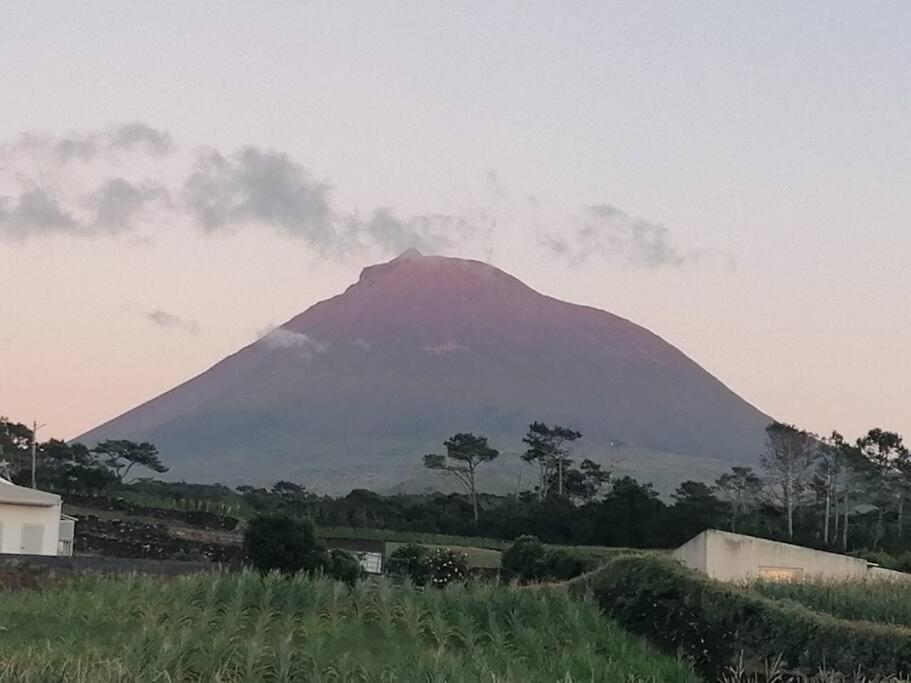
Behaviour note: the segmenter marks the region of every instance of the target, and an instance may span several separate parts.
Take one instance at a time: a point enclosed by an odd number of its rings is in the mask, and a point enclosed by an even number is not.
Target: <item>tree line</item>
[[[69,444],[56,438],[35,444],[32,428],[0,416],[0,476],[17,484],[26,486],[31,485],[34,465],[34,480],[38,488],[61,492],[96,492],[109,490],[124,483],[135,467],[161,474],[169,469],[162,461],[157,448],[152,443],[123,440],[106,440],[91,448],[79,443]],[[35,458],[31,458],[34,446]]]
[[[454,478],[464,487],[464,494],[383,496],[360,488],[337,498],[314,494],[298,483],[281,481],[271,487],[204,485],[128,478],[139,471],[162,473],[167,471],[154,444],[118,440],[104,441],[93,448],[51,440],[37,445],[37,486],[58,492],[103,493],[130,490],[173,499],[209,500],[252,513],[278,513],[311,518],[317,525],[383,528],[402,531],[482,536],[510,540],[529,533],[551,543],[646,547],[674,547],[707,528],[718,528],[850,553],[862,550],[911,551],[905,508],[911,496],[911,455],[900,434],[875,427],[853,442],[836,433],[823,437],[778,421],[767,426],[765,448],[758,458],[758,469],[738,464],[712,482],[684,481],[669,498],[662,498],[651,484],[617,476],[589,458],[576,463],[572,449],[584,435],[569,427],[533,422],[524,436],[522,459],[536,468],[535,484],[528,490],[514,495],[483,494],[483,468],[501,455],[485,435],[457,433],[443,443],[443,452],[424,455],[423,466]],[[0,417],[0,475],[27,486],[31,477],[31,429]]]

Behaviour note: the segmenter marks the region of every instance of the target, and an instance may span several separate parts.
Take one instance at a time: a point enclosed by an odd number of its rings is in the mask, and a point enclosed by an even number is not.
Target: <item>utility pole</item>
[[[37,433],[38,429],[45,426],[44,424],[38,426],[37,421],[33,421],[33,426],[31,444],[31,486],[33,489],[37,489],[36,482],[36,466],[37,464],[36,455]]]

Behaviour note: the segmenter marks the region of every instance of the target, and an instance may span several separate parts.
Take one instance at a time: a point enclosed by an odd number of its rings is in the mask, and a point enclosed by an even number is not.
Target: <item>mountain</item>
[[[368,267],[344,293],[317,304],[196,377],[79,437],[88,444],[112,437],[155,442],[175,477],[231,483],[294,479],[319,490],[338,493],[354,487],[411,490],[436,487],[437,482],[421,470],[422,453],[440,450],[443,439],[458,431],[484,432],[506,455],[489,469],[486,485],[491,490],[520,488],[531,476],[517,458],[525,429],[533,419],[571,426],[584,432],[578,453],[616,465],[618,470],[653,476],[664,488],[681,479],[712,476],[736,463],[753,461],[761,449],[768,417],[742,399],[679,350],[642,327],[607,312],[542,295],[501,270],[479,261],[427,256],[411,250],[389,262]]]

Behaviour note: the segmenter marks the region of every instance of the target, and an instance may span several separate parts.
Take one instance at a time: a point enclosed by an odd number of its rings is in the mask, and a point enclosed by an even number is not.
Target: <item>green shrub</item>
[[[430,585],[437,587],[443,587],[451,583],[464,581],[468,577],[469,571],[466,555],[447,548],[430,549],[416,544],[409,544],[396,550],[389,558],[388,568],[391,573],[406,577],[414,584],[419,586]]]
[[[349,552],[341,549],[330,549],[326,554],[323,565],[323,570],[327,576],[346,583],[352,585],[367,574],[360,564],[356,556]]]
[[[518,538],[502,555],[502,567],[505,578],[516,578],[523,582],[536,581],[564,581],[595,569],[605,562],[603,551],[594,552],[590,549],[582,547],[551,547],[543,545],[536,537],[527,535]]]
[[[244,534],[244,551],[247,558],[254,567],[262,572],[277,571],[286,574],[320,571],[332,578],[352,584],[365,575],[356,557],[343,550],[329,550],[315,537],[313,525],[307,520],[279,515],[267,515],[252,519]]]
[[[244,553],[254,567],[264,572],[276,570],[286,574],[301,571],[312,571],[322,566],[324,550],[321,544],[315,538],[313,525],[307,520],[295,519],[285,516],[260,516],[250,522],[244,534]]]
[[[546,551],[544,546],[535,536],[525,535],[516,539],[513,544],[503,552],[501,560],[502,569],[506,571],[509,577],[514,577],[524,581],[540,580],[544,577]]]
[[[462,583],[468,578],[469,571],[466,555],[447,548],[436,548],[427,557],[427,562],[430,572],[430,581],[433,586],[441,588],[453,583]]]
[[[562,549],[553,549],[546,552],[543,564],[544,576],[548,579],[556,581],[563,581],[574,578],[597,567],[599,563],[592,563],[573,551]]]
[[[765,598],[738,587],[714,581],[667,558],[655,556],[626,556],[611,560],[602,569],[570,584],[572,592],[592,592],[604,610],[626,627],[686,654],[709,676],[720,676],[742,652],[746,665],[758,672],[763,662],[780,657],[784,665],[792,669],[815,670],[823,666],[848,675],[861,669],[866,675],[894,676],[911,672],[911,630],[899,627],[843,620],[813,612],[793,602]]]

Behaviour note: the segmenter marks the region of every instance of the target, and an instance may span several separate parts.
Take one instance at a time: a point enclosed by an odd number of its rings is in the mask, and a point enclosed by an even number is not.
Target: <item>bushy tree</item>
[[[536,536],[524,535],[517,538],[501,555],[501,566],[510,576],[515,577],[523,581],[531,581],[543,578],[545,571],[545,561],[546,549]]]
[[[313,572],[323,566],[325,558],[325,549],[316,539],[312,523],[305,519],[297,519],[281,515],[258,516],[249,522],[244,534],[244,553],[254,567],[262,571],[278,571],[289,574],[301,571]]]
[[[763,484],[761,479],[753,471],[751,467],[739,466],[733,466],[730,472],[722,474],[715,481],[715,488],[723,501],[729,505],[730,513],[730,530],[736,533],[738,519],[756,508],[762,496]]]
[[[478,520],[477,485],[476,478],[477,469],[480,465],[490,462],[499,456],[499,451],[489,446],[487,436],[481,436],[470,433],[459,433],[444,442],[446,454],[428,454],[424,456],[424,465],[429,469],[442,471],[454,477],[466,488],[471,500],[475,525]]]
[[[794,538],[794,513],[801,501],[818,454],[817,441],[811,434],[794,426],[778,422],[774,422],[766,428],[766,451],[759,456],[761,465],[771,479],[772,487],[785,511],[787,519],[787,534],[789,538]]]
[[[169,468],[162,463],[157,447],[148,442],[137,443],[129,440],[108,440],[100,443],[91,451],[102,459],[115,475],[119,483],[123,483],[132,468],[137,465],[158,473],[166,473]]]
[[[550,426],[536,421],[530,425],[523,441],[528,448],[521,458],[529,463],[537,463],[539,470],[539,483],[538,490],[539,500],[545,497],[555,488],[558,495],[564,495],[565,474],[572,462],[569,456],[569,445],[582,437],[581,432],[558,425]]]

